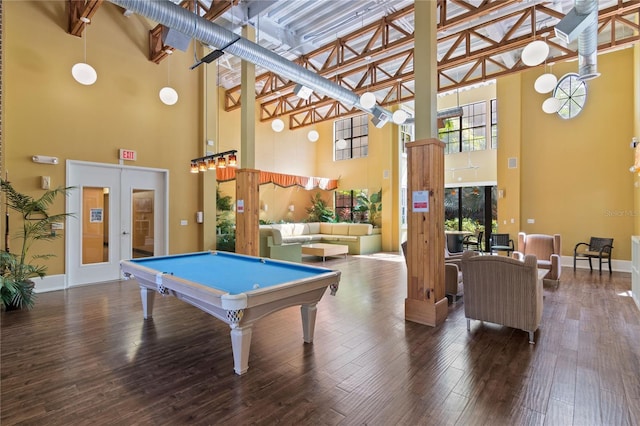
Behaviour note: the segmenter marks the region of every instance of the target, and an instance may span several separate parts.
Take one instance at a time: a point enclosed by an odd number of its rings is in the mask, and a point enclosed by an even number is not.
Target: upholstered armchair
[[[527,234],[521,231],[518,235],[518,250],[513,253],[513,257],[523,260],[525,255],[535,255],[537,259],[537,266],[541,269],[545,269],[549,271],[544,277],[544,282],[558,286],[561,274],[561,238],[560,234],[549,235],[541,234]]]
[[[465,297],[465,316],[467,320],[467,329],[470,330],[470,323],[471,319],[490,322],[526,331],[529,335],[529,342],[534,344],[534,333],[538,328],[541,322],[543,306],[543,289],[542,280],[538,279],[538,270],[535,256],[529,255],[524,255],[524,261],[504,256],[482,256],[472,251],[466,251],[463,256],[462,263]]]

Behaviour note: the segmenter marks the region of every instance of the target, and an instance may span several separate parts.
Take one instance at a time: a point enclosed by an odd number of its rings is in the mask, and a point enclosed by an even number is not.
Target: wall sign
[[[137,157],[137,153],[133,150],[121,149],[119,151],[119,159],[121,160],[125,160],[136,161]]]
[[[412,196],[412,212],[429,212],[429,191],[413,191]]]
[[[101,208],[93,208],[91,209],[90,210],[90,223],[102,223],[103,221],[103,209]]]
[[[237,200],[237,207],[236,209],[237,213],[244,213],[244,200],[240,199],[241,200]]]

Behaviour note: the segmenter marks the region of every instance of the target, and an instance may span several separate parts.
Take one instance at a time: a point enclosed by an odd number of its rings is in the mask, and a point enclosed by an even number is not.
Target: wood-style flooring
[[[138,288],[134,281],[105,283],[38,295],[34,310],[1,313],[1,425],[180,425],[187,424],[422,425],[640,425],[640,313],[630,297],[630,273],[608,274],[565,268],[559,288],[545,288],[543,321],[532,346],[525,332],[475,320],[467,333],[463,300],[449,307],[448,321],[435,328],[404,321],[407,270],[400,254],[328,258],[324,266],[343,271],[339,291],[334,298],[327,293],[319,303],[314,344],[303,344],[299,307],[290,308],[261,319],[254,328],[248,372],[240,377],[234,373],[228,326],[198,309],[171,297],[157,296],[153,320],[143,320]],[[323,265],[314,258],[305,258],[306,262]]]

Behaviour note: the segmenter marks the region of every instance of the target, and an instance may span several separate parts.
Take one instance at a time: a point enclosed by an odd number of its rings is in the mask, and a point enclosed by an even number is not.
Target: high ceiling
[[[285,58],[298,64],[359,94],[365,91],[374,92],[380,105],[387,106],[410,101],[414,99],[413,64],[414,0],[198,0],[195,4],[196,13],[239,35],[243,26],[249,24],[255,27],[257,43]],[[436,0],[438,19],[438,91],[444,92],[528,68],[520,60],[522,49],[534,39],[545,39],[551,48],[548,63],[576,58],[577,42],[568,45],[555,37],[554,27],[574,6],[574,0]],[[350,109],[329,98],[314,94],[309,100],[300,99],[292,93],[294,83],[258,66],[256,70],[256,99],[260,102],[261,120],[266,121],[278,116],[288,116],[291,129],[351,113]],[[640,0],[599,0],[598,52],[631,46],[639,40]],[[225,108],[231,110],[240,107],[240,59],[226,53],[218,60],[220,83],[226,89]],[[155,56],[151,51],[149,56],[158,63],[165,57],[166,46],[162,46],[160,25],[156,30]],[[194,0],[171,0],[187,9],[194,10]],[[89,0],[84,7],[88,9],[91,3],[101,3],[103,0]],[[77,3],[85,0],[68,0]],[[208,46],[212,49],[222,46]]]

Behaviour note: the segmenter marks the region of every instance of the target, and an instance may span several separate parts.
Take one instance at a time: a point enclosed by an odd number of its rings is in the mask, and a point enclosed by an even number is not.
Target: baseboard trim
[[[66,274],[61,274],[59,275],[48,275],[41,279],[37,278],[32,279],[35,283],[35,293],[42,293],[54,291],[63,290],[66,288]]]
[[[613,271],[620,272],[624,272],[631,273],[631,260],[621,260],[611,259],[611,267]],[[573,269],[573,256],[562,256],[561,263],[563,268],[568,268]],[[589,269],[588,262],[583,260],[576,263],[576,269]],[[598,260],[592,260],[594,267],[594,271],[599,271],[598,266]],[[604,263],[603,268],[603,272],[606,270],[608,273],[608,265]]]

